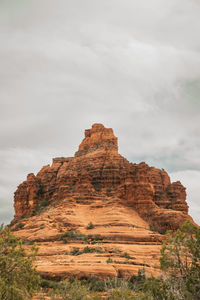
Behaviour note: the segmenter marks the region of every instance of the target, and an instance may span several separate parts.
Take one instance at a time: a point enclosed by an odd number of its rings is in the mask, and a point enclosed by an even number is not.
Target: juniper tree
[[[21,240],[13,235],[7,227],[4,228],[2,224],[0,227],[0,300],[21,300],[28,299],[32,296],[34,291],[38,289],[39,283],[39,277],[36,272],[33,266],[33,262],[35,258],[37,252],[37,248],[33,245],[29,252],[25,254],[25,251]]]

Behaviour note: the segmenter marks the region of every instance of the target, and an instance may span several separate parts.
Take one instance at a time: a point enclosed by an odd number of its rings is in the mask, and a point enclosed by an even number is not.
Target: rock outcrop
[[[12,227],[17,229],[17,224],[23,220],[23,228],[14,233],[27,241],[36,241],[41,244],[37,263],[38,269],[45,277],[66,278],[70,273],[82,277],[92,274],[103,277],[120,273],[129,274],[136,272],[138,268],[144,265],[151,270],[153,260],[158,266],[159,246],[163,238],[162,233],[169,229],[177,229],[188,219],[192,220],[188,213],[185,189],[179,181],[171,183],[168,174],[163,170],[148,166],[146,163],[132,164],[118,153],[118,143],[112,129],[105,128],[102,124],[94,124],[91,129],[85,131],[85,136],[74,157],[64,158],[54,158],[52,164],[43,167],[37,175],[29,174],[26,181],[20,184],[15,194],[15,215]],[[62,243],[63,232],[76,232],[77,230],[86,237],[87,243],[92,243],[95,252],[87,254],[82,251],[82,258],[85,263],[80,262],[79,255],[74,260],[68,253],[76,246],[83,250],[85,242],[79,238],[68,241],[67,245]],[[123,263],[123,251],[128,252],[132,258],[132,263]],[[98,247],[102,248],[100,253],[93,244],[95,235],[101,236]],[[106,261],[111,256],[113,263],[109,265]],[[90,221],[94,227],[88,228]],[[59,263],[56,254],[59,255]],[[88,236],[88,230],[91,236]]]
[[[122,202],[136,210],[140,216],[159,229],[177,229],[188,217],[188,207],[186,201],[186,196],[185,189],[180,182],[171,183],[168,175],[165,171],[150,167],[146,163],[134,164],[130,163],[118,153],[118,148],[117,139],[114,135],[112,129],[105,128],[102,124],[94,124],[91,129],[85,131],[85,137],[74,157],[66,158],[54,158],[51,166],[44,167],[37,175],[29,174],[26,181],[19,186],[15,194],[15,219],[25,215],[31,215],[45,201],[51,204],[55,203],[69,197],[75,197],[83,203],[90,203],[95,201],[95,198],[99,196],[104,197],[108,196],[117,197],[119,202]]]

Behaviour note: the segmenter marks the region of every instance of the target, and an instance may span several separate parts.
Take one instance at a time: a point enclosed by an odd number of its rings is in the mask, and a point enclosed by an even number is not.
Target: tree
[[[142,287],[142,293],[138,294],[137,300],[200,300],[200,228],[188,221],[187,220],[181,228],[175,232],[171,231],[167,233],[166,240],[161,248],[160,267],[164,272],[160,278],[151,277],[146,279]]]
[[[39,286],[40,277],[37,274],[33,266],[33,262],[35,258],[38,249],[34,246],[30,249],[29,253],[25,253],[21,240],[13,235],[7,227],[4,228],[2,224],[0,227],[0,300],[21,300],[28,299],[32,296],[34,291],[36,291]]]
[[[190,221],[186,221],[182,227],[182,228],[173,233],[171,232],[168,233],[166,242],[162,245],[160,261],[161,269],[166,272],[170,280],[171,288],[175,287],[174,288],[178,293],[177,297],[184,299],[200,299],[200,228],[191,223]]]

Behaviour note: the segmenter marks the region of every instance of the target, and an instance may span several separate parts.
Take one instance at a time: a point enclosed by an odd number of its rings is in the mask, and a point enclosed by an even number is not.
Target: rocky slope
[[[99,277],[114,276],[128,276],[137,272],[138,268],[145,267],[147,272],[159,272],[158,264],[160,245],[163,239],[162,233],[168,229],[178,229],[185,220],[189,219],[185,188],[178,182],[171,183],[168,175],[165,171],[150,167],[146,163],[134,164],[130,163],[118,153],[118,145],[112,129],[105,128],[102,124],[94,124],[91,129],[85,131],[85,136],[74,157],[64,158],[54,158],[52,164],[43,167],[37,175],[29,174],[26,181],[20,184],[15,194],[15,216],[12,225],[16,235],[20,236],[28,244],[37,241],[39,248],[37,260],[37,270],[46,277],[59,279],[74,275],[84,277],[95,275]]]

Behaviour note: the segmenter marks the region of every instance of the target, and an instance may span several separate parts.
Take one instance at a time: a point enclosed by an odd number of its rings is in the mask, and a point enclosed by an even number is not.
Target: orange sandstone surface
[[[118,153],[118,143],[112,129],[106,128],[101,124],[94,124],[91,129],[85,130],[85,136],[74,157],[65,157],[54,158],[52,164],[43,167],[37,175],[29,174],[26,181],[20,184],[15,194],[14,204],[15,210],[15,217],[11,224],[15,235],[23,239],[26,244],[36,241],[39,248],[36,264],[38,272],[46,278],[59,280],[73,276],[80,278],[85,278],[92,275],[102,278],[113,276],[127,277],[137,273],[138,269],[145,267],[147,274],[160,274],[159,265],[160,247],[165,235],[160,234],[169,229],[175,230],[181,226],[185,220],[193,220],[188,214],[185,189],[179,181],[172,183],[166,171],[149,166],[143,162],[139,164],[131,163]]]

